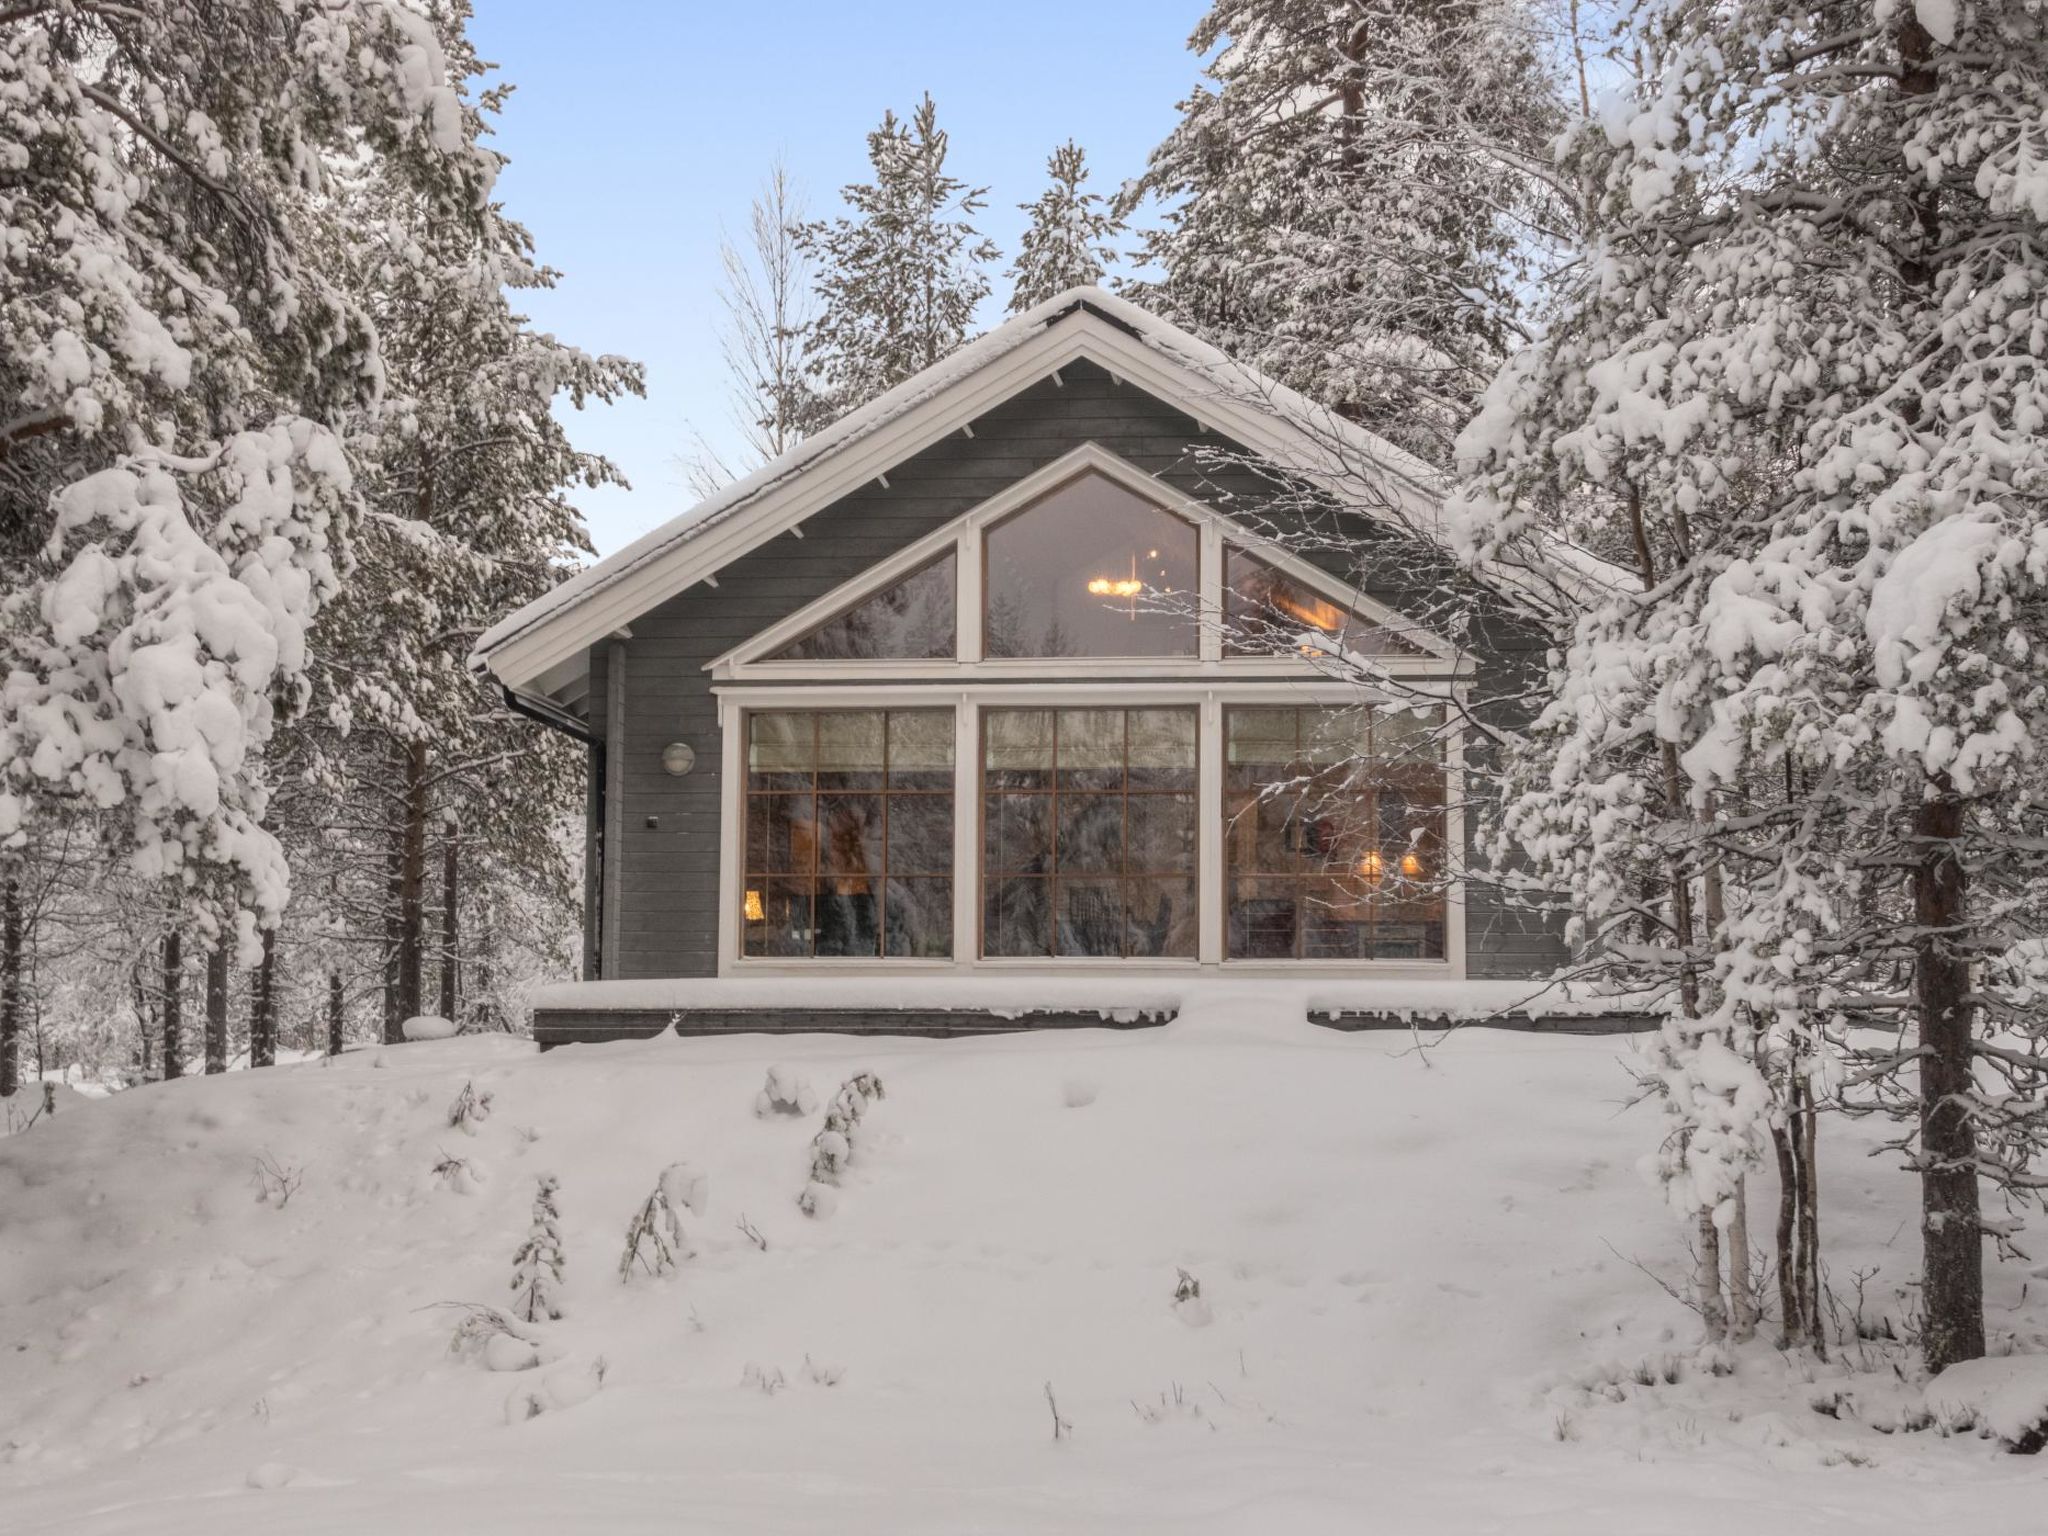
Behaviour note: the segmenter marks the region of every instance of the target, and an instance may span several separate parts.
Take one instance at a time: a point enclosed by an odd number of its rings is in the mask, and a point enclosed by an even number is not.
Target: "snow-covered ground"
[[[77,1102],[0,1146],[0,1522],[14,1533],[730,1533],[1205,1532],[1571,1533],[2038,1532],[2045,1522],[2041,1465],[1969,1434],[1882,1433],[1918,1400],[1880,1344],[1852,1351],[1850,1365],[1791,1370],[1764,1344],[1715,1377],[1689,1348],[1693,1319],[1631,1261],[1675,1277],[1684,1263],[1677,1228],[1634,1167],[1658,1130],[1624,1068],[1640,1042],[1464,1030],[1422,1054],[1404,1034],[1338,1035],[1237,992],[1153,1032],[1086,1031],[949,1042],[755,1037],[576,1047],[541,1056],[503,1036],[425,1042]],[[1903,1316],[1917,1243],[1911,1182],[1865,1150],[1877,1129],[1830,1124],[1823,1146],[1833,1282],[1849,1306],[1862,1268],[1866,1317]],[[503,1304],[539,1173],[556,1174],[569,1264],[565,1319],[539,1327],[551,1364],[506,1374],[449,1353],[453,1300]],[[858,1069],[882,1076],[834,1215],[814,1222],[795,1208],[820,1117],[757,1120],[753,1104],[771,1062],[807,1077],[822,1103]],[[696,1252],[672,1278],[617,1277],[624,1228],[667,1164],[686,1159],[708,1177],[709,1215],[683,1218]],[[2038,1349],[2040,1275],[2004,1265],[1991,1278],[2000,1336]],[[448,1126],[447,1109],[467,1081],[493,1098],[473,1136]],[[445,1153],[469,1159],[483,1181],[462,1194],[430,1171]],[[302,1179],[288,1200],[258,1199],[258,1161]],[[1181,1269],[1201,1281],[1199,1303],[1173,1303]],[[1047,1384],[1072,1431],[1055,1442]]]

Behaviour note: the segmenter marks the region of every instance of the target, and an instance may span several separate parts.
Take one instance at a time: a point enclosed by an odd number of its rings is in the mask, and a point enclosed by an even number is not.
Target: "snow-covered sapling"
[[[560,1181],[550,1174],[539,1175],[530,1231],[515,1255],[515,1271],[511,1281],[515,1314],[528,1323],[562,1317],[560,1294],[565,1262],[558,1226],[559,1214],[555,1200]]]
[[[847,1080],[838,1090],[826,1114],[824,1125],[813,1139],[810,1178],[797,1200],[803,1213],[816,1217],[828,1216],[837,1203],[833,1191],[853,1155],[855,1133],[869,1105],[884,1096],[883,1084],[875,1074],[863,1072]]]
[[[1200,1280],[1181,1267],[1177,1272],[1178,1279],[1174,1293],[1173,1304],[1175,1313],[1188,1325],[1197,1327],[1205,1326],[1214,1319],[1208,1302],[1203,1299]]]
[[[466,1081],[450,1107],[448,1115],[449,1126],[468,1135],[475,1135],[477,1125],[489,1118],[493,1096],[488,1090],[478,1091],[473,1082]]]
[[[803,1117],[815,1112],[817,1105],[816,1095],[808,1081],[782,1066],[771,1066],[767,1072],[765,1084],[755,1101],[755,1112],[758,1117]]]
[[[679,1215],[684,1208],[701,1217],[708,1204],[708,1184],[703,1174],[687,1163],[680,1162],[663,1169],[656,1186],[630,1222],[619,1268],[621,1281],[629,1279],[636,1263],[653,1276],[671,1271],[679,1259],[692,1256]]]
[[[538,1341],[514,1319],[500,1309],[484,1304],[466,1302],[440,1303],[461,1309],[465,1315],[453,1332],[449,1347],[451,1353],[466,1359],[478,1359],[488,1370],[501,1371],[528,1369],[539,1362]]]
[[[255,1158],[252,1179],[258,1203],[274,1204],[282,1209],[302,1185],[304,1175],[303,1167],[284,1163],[266,1149]]]
[[[472,1195],[487,1178],[482,1166],[471,1158],[447,1153],[444,1148],[432,1170],[436,1178],[456,1194]]]

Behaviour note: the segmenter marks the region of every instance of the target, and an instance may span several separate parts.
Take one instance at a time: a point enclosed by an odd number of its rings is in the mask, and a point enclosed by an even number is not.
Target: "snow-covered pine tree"
[[[416,9],[380,0],[326,0],[225,8],[190,0],[81,1],[0,12],[7,134],[23,151],[0,191],[10,293],[0,321],[0,479],[12,515],[0,531],[0,844],[59,800],[96,807],[107,837],[142,875],[176,886],[209,938],[235,913],[238,944],[252,956],[254,922],[275,923],[289,877],[264,820],[264,752],[275,718],[303,702],[307,625],[337,590],[353,510],[351,474],[335,430],[345,412],[379,388],[373,327],[316,257],[335,216],[335,166],[368,156],[380,177],[445,223],[480,219],[498,161],[458,132],[461,107],[431,22]]]
[[[1553,521],[1559,487],[1578,498],[1577,522],[1635,572],[1580,621],[1502,825],[1502,839],[1584,903],[1584,932],[1620,970],[1670,986],[1686,1003],[1664,1074],[1683,1129],[1666,1167],[1683,1204],[1728,1215],[1742,1173],[1786,1127],[1787,1092],[1760,1092],[1787,1063],[1793,1086],[1901,1114],[1900,1148],[1922,1183],[1924,1356],[1933,1370],[1983,1353],[1982,1240],[2011,1228],[1980,1213],[1980,1179],[2018,1201],[2041,1191],[2043,1000],[2044,813],[2034,786],[2048,722],[2048,438],[2042,338],[2048,335],[2048,177],[2022,126],[2048,110],[2048,20],[2031,6],[1927,0],[1844,0],[1795,12],[1758,0],[1637,8],[1628,37],[1642,79],[1565,149],[1595,230],[1579,279],[1542,341],[1505,369],[1462,445],[1473,476],[1452,520],[1474,554],[1510,552]]]
[[[559,1212],[555,1201],[560,1182],[550,1174],[539,1175],[529,1233],[515,1254],[515,1269],[509,1286],[514,1296],[513,1314],[528,1324],[562,1317],[560,1291],[566,1262],[558,1227]]]
[[[1048,160],[1049,185],[1034,202],[1019,205],[1030,219],[1009,274],[1013,286],[1008,308],[1013,315],[1076,286],[1099,285],[1117,254],[1111,242],[1121,234],[1124,222],[1100,194],[1083,189],[1088,175],[1083,148],[1071,139],[1055,149]]]
[[[819,313],[809,332],[811,374],[831,416],[851,411],[945,356],[967,338],[975,309],[991,288],[986,268],[999,254],[972,222],[985,205],[986,191],[946,172],[949,136],[937,126],[935,105],[928,93],[906,122],[890,110],[867,141],[873,180],[841,189],[850,214],[801,226],[799,246],[815,265]]]
[[[1534,7],[1523,0],[1361,0],[1335,7],[1322,0],[1214,0],[1188,45],[1211,59],[1174,128],[1122,199],[1124,213],[1150,197],[1162,208],[1138,255],[1163,275],[1132,292],[1229,352],[1438,465],[1502,356],[1526,337],[1528,281],[1543,250],[1563,240],[1569,208],[1550,188],[1549,147],[1564,123],[1560,93]]]

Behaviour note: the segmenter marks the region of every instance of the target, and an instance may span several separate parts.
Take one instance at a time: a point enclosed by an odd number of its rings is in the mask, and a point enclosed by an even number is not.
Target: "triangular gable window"
[[[947,660],[956,656],[956,556],[951,549],[886,589],[867,598],[796,639],[769,660]]]
[[[1226,551],[1224,654],[1228,657],[1323,654],[1345,652],[1364,655],[1421,656],[1426,652],[1380,623],[1371,621],[1335,604],[1305,584],[1233,546]]]

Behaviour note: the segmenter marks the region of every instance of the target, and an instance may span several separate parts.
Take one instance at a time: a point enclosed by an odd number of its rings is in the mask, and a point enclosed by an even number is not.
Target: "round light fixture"
[[[687,743],[673,742],[662,748],[661,761],[664,771],[672,776],[680,777],[689,774],[693,769],[696,759],[694,751]]]

